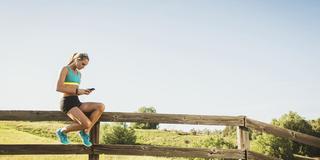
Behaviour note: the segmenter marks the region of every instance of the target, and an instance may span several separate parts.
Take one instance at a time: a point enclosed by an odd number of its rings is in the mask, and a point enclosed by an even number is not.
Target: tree
[[[280,120],[275,120],[275,118],[272,122],[272,124],[280,127],[292,130],[310,135],[315,135],[315,131],[313,131],[312,126],[302,117],[295,112],[290,111],[288,114],[285,114],[278,119]],[[313,156],[316,153],[313,153],[314,147],[302,144],[297,142],[293,142],[293,153],[303,155]]]
[[[133,128],[138,129],[158,129],[159,123],[155,123],[143,122],[135,122],[137,123],[133,123],[132,126]],[[156,113],[156,109],[153,107],[148,107],[142,106],[144,107],[140,107],[138,110],[138,113]]]
[[[320,118],[319,118],[315,120],[310,120],[309,123],[312,127],[313,131],[315,132],[315,136],[320,137]]]
[[[299,143],[292,141],[286,138],[282,138],[266,134],[264,133],[253,137],[254,137],[254,141],[252,143],[252,150],[259,152],[264,153],[271,156],[279,157],[285,159],[292,159],[293,154],[312,156],[316,155],[319,150],[317,148]],[[290,111],[288,114],[284,114],[278,119],[273,119],[272,122],[273,125],[292,130],[310,135],[315,135],[315,132],[309,122],[295,112]]]
[[[319,118],[315,120],[310,120],[309,123],[312,127],[312,129],[314,133],[313,135],[320,138],[320,118]],[[319,148],[315,148],[313,147],[310,152],[311,152],[311,155],[313,155],[317,157],[319,157],[320,155],[320,150]]]

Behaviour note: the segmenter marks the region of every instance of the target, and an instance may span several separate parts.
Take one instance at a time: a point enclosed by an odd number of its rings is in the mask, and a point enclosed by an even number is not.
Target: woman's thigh
[[[104,108],[104,104],[96,102],[85,102],[81,104],[79,108],[81,111],[86,112],[92,112],[96,110],[99,110],[103,112],[105,107]]]
[[[89,125],[91,122],[89,118],[77,107],[74,107],[70,109],[67,113],[68,116],[73,120],[80,124],[85,125]]]

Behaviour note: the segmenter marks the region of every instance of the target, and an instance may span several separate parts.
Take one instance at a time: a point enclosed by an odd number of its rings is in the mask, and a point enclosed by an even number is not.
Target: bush
[[[138,129],[158,129],[159,123],[151,123],[139,122],[135,122],[137,123],[133,123],[132,126],[133,128]],[[153,107],[141,107],[138,109],[138,113],[156,113],[156,109]]]
[[[115,123],[112,125],[104,125],[102,128],[102,143],[107,144],[135,144],[136,142],[136,137],[134,129],[130,128],[127,128],[126,124],[123,124]]]
[[[251,150],[261,153],[265,155],[268,155],[273,157],[277,157],[283,159],[293,159],[293,142],[287,139],[278,137],[268,134],[262,133],[261,135],[257,135],[252,143]]]

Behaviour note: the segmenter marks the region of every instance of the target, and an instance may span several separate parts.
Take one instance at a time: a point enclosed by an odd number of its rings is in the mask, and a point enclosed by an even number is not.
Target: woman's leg
[[[63,128],[62,129],[61,131],[65,133],[69,133],[68,132],[81,130],[89,128],[92,126],[92,123],[90,119],[77,107],[72,107],[67,113],[67,115],[75,122]]]
[[[82,112],[92,112],[89,118],[91,122],[92,122],[90,127],[89,127],[84,130],[86,133],[90,133],[90,131],[91,129],[98,120],[102,114],[104,112],[105,108],[104,104],[100,103],[90,102],[85,102],[84,104],[83,102],[79,108]]]

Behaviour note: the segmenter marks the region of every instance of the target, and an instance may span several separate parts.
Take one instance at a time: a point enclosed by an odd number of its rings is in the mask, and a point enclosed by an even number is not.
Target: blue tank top
[[[77,73],[73,73],[75,72],[68,66],[67,65],[68,73],[65,79],[64,84],[77,85],[81,84],[80,83],[81,78],[81,74],[78,70]]]

